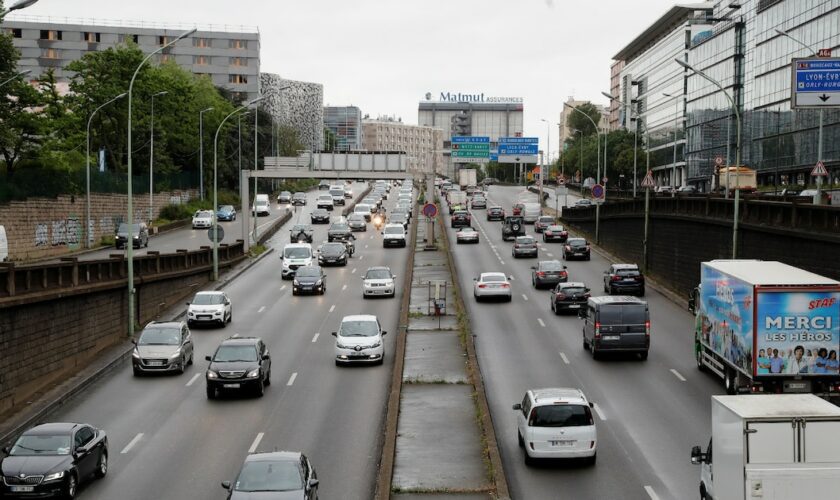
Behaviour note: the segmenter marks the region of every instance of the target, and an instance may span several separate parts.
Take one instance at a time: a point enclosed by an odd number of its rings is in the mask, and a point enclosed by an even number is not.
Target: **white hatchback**
[[[210,210],[197,210],[192,219],[192,229],[210,228],[213,223],[213,212]]]
[[[336,337],[335,352],[335,365],[350,363],[370,363],[383,364],[384,358],[383,336],[388,333],[382,330],[377,317],[373,315],[351,315],[343,318],[338,331],[331,334]]]
[[[187,322],[189,326],[199,323],[213,323],[221,325],[223,327],[232,320],[232,308],[231,301],[223,291],[203,291],[196,294],[192,302],[187,303],[188,308],[187,315]]]
[[[526,464],[531,464],[535,459],[568,458],[583,458],[591,465],[595,463],[597,450],[597,433],[592,411],[594,404],[588,401],[582,390],[574,388],[544,388],[528,390],[521,403],[514,404],[513,408],[517,413],[517,429],[519,446],[524,448]]]
[[[378,266],[369,268],[363,277],[363,297],[366,298],[374,296],[395,297],[395,277],[391,272],[390,268],[382,266]]]

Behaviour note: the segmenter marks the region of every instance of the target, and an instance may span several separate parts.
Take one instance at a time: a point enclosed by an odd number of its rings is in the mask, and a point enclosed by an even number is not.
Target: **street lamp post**
[[[675,105],[674,130],[673,159],[671,186],[671,192],[673,198],[676,194],[676,180],[677,146],[678,115],[679,96],[667,93],[663,93],[663,96],[673,98]]]
[[[246,104],[238,107],[224,118],[219,125],[215,133],[214,140],[214,165],[213,172],[214,176],[213,193],[213,226],[212,230],[213,250],[213,281],[218,281],[218,247],[219,243],[218,232],[218,220],[217,215],[218,209],[217,182],[218,178],[217,174],[218,152],[218,140],[219,134],[225,123],[231,116],[238,113],[253,104],[263,99],[262,96],[252,100]]]
[[[203,200],[204,198],[204,185],[203,168],[204,164],[203,157],[203,137],[204,139],[203,130],[203,114],[210,111],[214,109],[214,107],[209,107],[199,111],[199,160],[200,184],[199,189],[200,193],[200,199]]]
[[[134,223],[133,204],[132,167],[132,99],[133,85],[140,70],[153,56],[196,32],[196,28],[182,34],[170,42],[160,47],[146,56],[136,68],[130,81],[128,93],[127,162],[127,224],[130,236],[129,240],[126,245],[128,300],[128,336],[134,336],[134,306],[135,296],[133,258],[133,227]]]
[[[10,12],[21,9],[26,8],[36,3],[39,0],[21,0],[0,13],[0,17],[4,16]]]
[[[153,174],[154,152],[154,101],[155,97],[167,95],[169,91],[161,91],[151,96],[151,117],[150,140],[150,150],[149,173],[149,180],[150,184],[149,191],[149,210],[148,221],[150,225],[153,219],[153,195],[154,191],[153,184]]]
[[[544,205],[543,204],[543,185],[545,181],[547,174],[547,169],[545,163],[550,163],[550,122],[544,118],[540,120],[546,123],[547,131],[547,142],[545,159],[548,160],[543,162],[545,164],[540,168],[540,173],[539,196],[540,206]]]
[[[578,112],[586,117],[593,125],[596,136],[596,184],[601,177],[600,146],[599,130],[597,125],[593,119],[586,113],[576,107],[564,102],[564,106]],[[596,243],[599,243],[599,233],[600,211],[600,203],[596,202],[596,218],[595,239]]]
[[[122,93],[101,105],[94,110],[89,117],[86,130],[86,146],[87,150],[86,159],[86,238],[85,248],[90,248],[92,234],[90,230],[91,220],[90,187],[90,129],[93,117],[100,110],[104,107],[126,96],[126,93]]]
[[[17,73],[13,76],[1,82],[0,83],[0,87],[1,87],[15,80],[20,77],[24,76],[32,72],[30,71],[32,70],[26,70],[21,72]]]
[[[741,135],[741,115],[735,102],[729,92],[724,88],[722,84],[679,58],[675,58],[676,63],[702,77],[720,89],[728,100],[735,115],[736,119],[736,146],[735,157],[736,179],[733,221],[732,250],[732,259],[737,259],[737,242],[739,217],[740,189],[740,185]]]

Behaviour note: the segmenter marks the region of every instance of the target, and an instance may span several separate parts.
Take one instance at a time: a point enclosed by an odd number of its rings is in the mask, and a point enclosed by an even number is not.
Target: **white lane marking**
[[[248,453],[254,453],[259,445],[265,433],[261,432],[257,434],[257,435],[248,450]]]
[[[265,309],[265,306],[261,306],[258,310],[258,313],[262,313]]]
[[[361,260],[365,257],[363,255],[359,257],[359,260]]]
[[[120,453],[125,454],[129,452],[142,438],[144,434],[142,433],[138,433],[123,449]]]
[[[686,378],[682,375],[675,369],[670,369],[670,372],[681,381],[684,382],[686,381]]]
[[[568,365],[569,364],[570,364],[569,360],[565,354],[566,353],[560,352],[559,353],[559,354],[564,363]]]
[[[345,283],[342,287],[342,291],[346,290],[347,289],[347,285]]]
[[[546,326],[542,319],[540,318],[537,319],[537,320],[540,325],[544,328],[546,327]]]
[[[503,265],[505,264],[504,261],[500,259],[500,264]]]
[[[553,257],[555,256],[551,253],[546,252],[548,253],[545,254],[549,257]]]
[[[335,310],[336,306],[335,305],[331,305],[330,309],[329,310],[330,314],[331,313]]]
[[[280,289],[280,291],[284,291],[282,290],[286,289],[286,285],[282,285]]]
[[[193,232],[190,237],[191,239],[196,238],[197,234],[198,233]]]
[[[351,272],[351,274],[355,274],[355,273],[357,269],[355,268],[353,268]]]
[[[529,300],[527,295],[526,294],[522,294],[523,299],[526,301],[528,301]]]
[[[313,343],[317,342],[317,341],[319,337],[320,333],[315,333],[313,337],[312,342]]]
[[[597,414],[602,421],[606,421],[607,419],[600,407],[597,403],[592,406]]]
[[[654,491],[652,487],[648,485],[645,485],[644,488],[651,500],[659,500],[658,496]]]
[[[510,280],[514,280],[516,279],[515,276],[511,275],[510,278]]]
[[[366,250],[369,246],[368,244],[365,244],[365,245]]]
[[[196,373],[186,384],[186,385],[184,386],[189,387],[200,377],[201,373]]]
[[[292,386],[294,383],[297,377],[298,373],[296,372],[294,372],[291,376],[288,382],[287,381],[287,386]]]

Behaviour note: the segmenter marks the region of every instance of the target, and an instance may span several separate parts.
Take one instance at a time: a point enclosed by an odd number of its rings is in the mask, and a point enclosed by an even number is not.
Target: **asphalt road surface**
[[[379,456],[388,386],[391,376],[404,268],[408,249],[383,249],[381,235],[370,226],[367,232],[357,233],[356,252],[346,267],[327,267],[327,293],[322,296],[291,296],[291,281],[281,281],[279,252],[289,240],[288,230],[281,229],[267,244],[277,250],[244,273],[225,289],[233,302],[233,321],[225,328],[192,328],[196,362],[182,375],[133,377],[129,361],[49,418],[51,421],[85,421],[108,431],[110,446],[110,469],[107,477],[82,487],[80,497],[106,499],[209,499],[226,497],[219,481],[234,479],[248,451],[296,450],[308,454],[319,476],[321,499],[372,499]],[[233,334],[262,336],[272,355],[272,381],[262,398],[232,396],[210,401],[205,397],[204,356],[211,354],[220,341]],[[332,331],[336,331],[343,315],[376,314],[387,332],[384,366],[337,367],[334,363]],[[397,295],[395,299],[363,300],[360,276],[373,265],[389,265],[397,276]],[[315,244],[326,239],[326,225],[315,225]],[[312,204],[298,211],[298,218],[307,223]]]
[[[513,497],[517,499],[682,499],[698,497],[699,469],[689,463],[690,446],[707,444],[710,434],[710,395],[724,393],[721,383],[697,370],[693,355],[693,317],[648,286],[645,299],[649,302],[652,327],[650,356],[646,362],[632,356],[595,360],[582,348],[581,323],[576,315],[557,316],[550,310],[549,291],[532,288],[530,267],[540,260],[562,259],[561,243],[541,243],[539,259],[512,259],[511,243],[501,240],[501,222],[487,222],[483,210],[473,211],[473,225],[480,233],[480,245],[453,245],[455,260],[477,347],[477,353],[506,473]],[[523,451],[518,447],[515,413],[510,406],[521,401],[527,389],[543,387],[580,387],[597,406],[598,460],[594,467],[556,461],[525,467]],[[500,271],[512,276],[513,299],[511,303],[476,303],[472,296],[473,278],[487,271]],[[610,263],[593,251],[592,260],[567,262],[570,281],[584,281],[594,296],[603,295],[602,274]],[[489,190],[489,203],[502,205],[508,211],[524,188],[493,186]],[[454,230],[450,229],[450,241],[455,242]],[[535,234],[529,225],[526,232]]]

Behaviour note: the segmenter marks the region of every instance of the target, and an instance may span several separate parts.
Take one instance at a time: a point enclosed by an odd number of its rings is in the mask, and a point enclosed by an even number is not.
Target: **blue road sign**
[[[455,136],[451,138],[451,143],[489,143],[489,137],[485,136]]]
[[[798,107],[825,108],[840,107],[840,58],[794,58],[792,62],[792,107]]]
[[[604,188],[602,184],[597,184],[592,187],[591,192],[593,198],[598,199],[603,199],[605,194]]]
[[[535,137],[500,137],[498,141],[500,145],[501,144],[539,144],[539,138]]]
[[[500,143],[498,147],[498,155],[538,155],[538,144],[506,144]]]
[[[498,156],[499,156],[497,152],[490,152],[490,161],[498,162]]]

